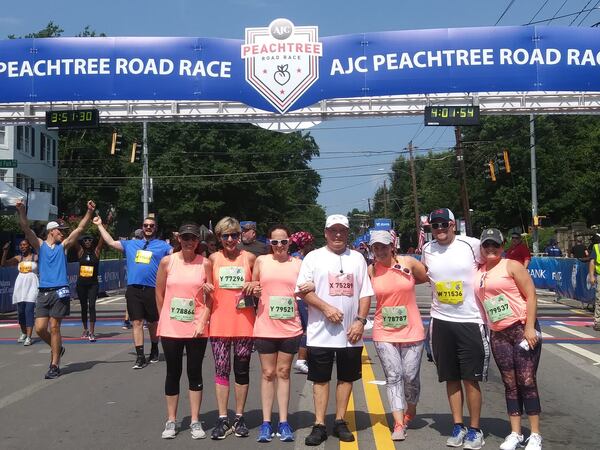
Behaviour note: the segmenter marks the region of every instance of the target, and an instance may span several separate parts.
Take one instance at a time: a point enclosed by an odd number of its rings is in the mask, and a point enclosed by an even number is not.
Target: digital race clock
[[[466,126],[479,124],[479,106],[454,106],[442,105],[440,106],[426,106],[424,113],[424,122],[426,126],[459,126],[464,125]]]
[[[94,128],[99,126],[99,111],[96,109],[80,109],[78,110],[62,110],[46,111],[45,122],[47,129],[53,129],[66,130],[73,129]]]

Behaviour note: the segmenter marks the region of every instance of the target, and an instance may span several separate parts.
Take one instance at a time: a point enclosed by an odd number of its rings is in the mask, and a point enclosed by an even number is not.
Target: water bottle
[[[525,339],[524,339],[520,342],[519,346],[524,350],[529,352],[530,348],[528,341]],[[538,340],[541,340],[542,334],[538,331],[536,329],[536,335],[538,338]]]

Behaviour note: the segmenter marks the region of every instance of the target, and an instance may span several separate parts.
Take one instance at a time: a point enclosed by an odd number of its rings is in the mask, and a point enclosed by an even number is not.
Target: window
[[[57,155],[56,146],[56,140],[53,139],[52,142],[52,166],[56,166],[57,158],[56,160]]]
[[[30,189],[31,191],[35,190],[35,183],[33,178],[31,178],[29,179],[30,183]]]
[[[35,131],[32,127],[24,126],[17,126],[17,134],[16,147],[17,149],[29,154],[32,156],[35,156]]]
[[[5,177],[7,172],[8,171],[4,169],[0,169],[0,181],[5,181]]]
[[[28,127],[30,134],[30,153],[32,157],[35,157],[35,136],[36,130],[32,127]]]
[[[28,191],[30,186],[29,177],[20,173],[17,173],[16,178],[16,187],[24,191]]]
[[[16,146],[17,150],[23,150],[24,129],[24,127],[22,126],[17,126],[16,129]]]
[[[49,165],[52,158],[52,146],[55,142],[51,137],[47,136],[46,137],[46,145],[45,143],[46,153],[45,158]]]
[[[40,160],[44,160],[45,158],[46,146],[47,136],[43,133],[41,133],[40,140]]]
[[[5,126],[0,126],[0,145],[4,145],[6,144],[5,135],[6,135]]]
[[[52,205],[57,205],[56,198],[56,189],[53,185],[52,187],[52,197],[51,201]]]

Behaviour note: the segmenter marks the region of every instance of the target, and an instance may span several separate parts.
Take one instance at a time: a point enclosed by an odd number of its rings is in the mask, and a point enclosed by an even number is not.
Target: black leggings
[[[85,329],[88,329],[88,305],[89,307],[89,318],[90,322],[96,322],[96,302],[98,295],[99,284],[96,283],[87,285],[85,284],[77,284],[76,287],[77,294],[81,305],[81,319]]]
[[[206,338],[179,338],[161,337],[161,340],[167,368],[167,372],[165,382],[165,395],[169,396],[178,395],[180,390],[179,385],[182,372],[183,351],[185,347],[187,358],[187,373],[190,391],[202,391],[203,387],[202,369],[202,365],[208,339]]]

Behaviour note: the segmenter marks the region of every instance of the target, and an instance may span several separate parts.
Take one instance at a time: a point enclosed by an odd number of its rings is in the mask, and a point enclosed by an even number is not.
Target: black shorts
[[[433,357],[437,367],[439,382],[464,380],[479,381],[486,381],[489,364],[490,352],[488,329],[485,325],[474,323],[452,322],[431,318],[430,332]]]
[[[321,347],[308,347],[308,374],[307,379],[314,382],[321,383],[330,381],[331,377],[334,359],[335,358],[337,373],[337,381],[353,382],[362,378],[362,360],[361,358],[363,347],[360,347],[333,348]]]
[[[145,320],[150,323],[157,322],[159,318],[159,314],[157,309],[155,295],[155,288],[147,286],[135,286],[132,285],[128,286],[125,294],[128,312],[130,320]]]
[[[297,353],[302,335],[285,338],[255,338],[254,343],[256,350],[259,354],[271,354],[279,352],[291,354]]]
[[[36,302],[35,313],[35,318],[48,317],[61,319],[70,315],[70,295],[60,298],[57,290],[61,288],[47,290],[43,288],[39,290]],[[69,289],[67,286],[65,289]]]

